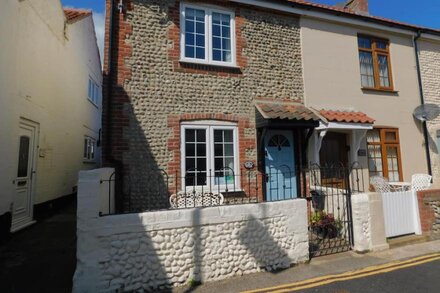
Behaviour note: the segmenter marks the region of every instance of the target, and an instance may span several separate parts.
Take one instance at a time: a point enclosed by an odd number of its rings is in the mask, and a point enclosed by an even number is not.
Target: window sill
[[[241,70],[239,66],[231,64],[224,64],[226,65],[219,64],[215,64],[204,62],[197,62],[184,60],[180,60],[179,62],[182,67],[186,68],[203,70],[208,71],[230,71],[236,73],[241,73]]]
[[[362,87],[361,90],[363,91],[380,92],[388,93],[397,94],[400,92],[395,90],[389,89],[382,89],[374,88]]]

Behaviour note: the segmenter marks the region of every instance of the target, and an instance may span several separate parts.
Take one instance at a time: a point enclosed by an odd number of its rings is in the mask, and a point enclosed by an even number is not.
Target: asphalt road
[[[294,292],[310,293],[314,292],[325,293],[353,293],[357,292],[368,293],[396,293],[394,292],[403,293],[420,293],[431,292],[436,293],[440,292],[440,260],[434,261],[394,271],[347,281],[341,281],[321,286]]]

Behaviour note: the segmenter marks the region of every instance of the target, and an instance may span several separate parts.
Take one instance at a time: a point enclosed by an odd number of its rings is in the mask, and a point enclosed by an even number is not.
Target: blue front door
[[[291,131],[277,130],[268,130],[265,137],[265,161],[266,183],[266,201],[273,201],[297,198],[297,187],[295,167],[294,156],[294,148],[292,132]]]

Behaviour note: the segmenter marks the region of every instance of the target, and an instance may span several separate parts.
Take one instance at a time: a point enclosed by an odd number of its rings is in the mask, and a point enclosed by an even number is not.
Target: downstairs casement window
[[[202,189],[213,192],[228,189],[238,189],[239,183],[238,145],[237,132],[237,127],[232,125],[212,124],[190,124],[181,125],[182,157],[182,187],[188,189]]]
[[[87,135],[84,139],[84,143],[83,160],[86,162],[94,162],[95,160],[96,144],[96,140],[90,137],[87,137]]]
[[[235,66],[235,16],[233,12],[195,5],[182,4],[180,16],[181,30],[181,61],[187,62],[208,64],[224,66]]]
[[[367,136],[368,157],[369,173],[370,176],[382,176],[388,179],[392,182],[403,181],[400,150],[399,134],[397,129],[389,129],[385,128],[383,129],[375,129],[368,131]]]

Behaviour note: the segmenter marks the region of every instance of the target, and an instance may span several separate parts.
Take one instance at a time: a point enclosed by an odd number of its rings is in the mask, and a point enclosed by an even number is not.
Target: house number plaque
[[[244,167],[249,170],[254,168],[255,166],[255,164],[251,161],[248,161],[244,162]]]

